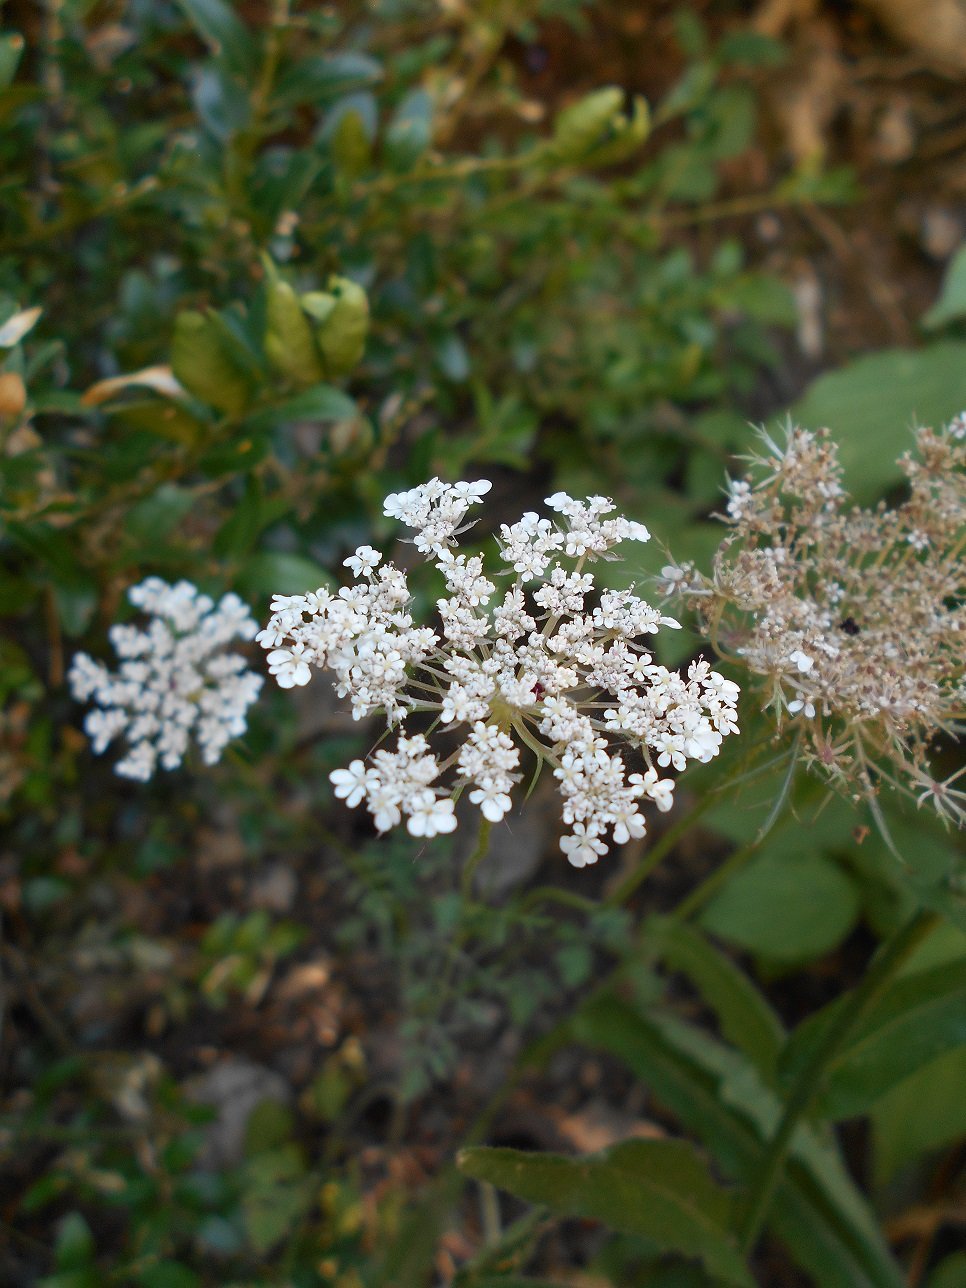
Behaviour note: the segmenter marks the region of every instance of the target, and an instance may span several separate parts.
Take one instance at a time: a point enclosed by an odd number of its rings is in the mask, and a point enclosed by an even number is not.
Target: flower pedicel
[[[520,778],[520,746],[551,765],[563,799],[563,818],[569,830],[560,843],[571,864],[582,868],[608,851],[608,840],[620,844],[646,833],[640,802],[650,798],[661,811],[672,808],[673,781],[658,770],[712,759],[736,724],[737,687],[703,661],[692,663],[685,677],[656,663],[642,641],[675,622],[630,591],[598,590],[586,566],[625,541],[650,539],[644,526],[613,514],[615,504],[599,495],[579,501],[562,492],[547,499],[554,519],[528,512],[496,537],[501,563],[492,580],[480,556],[456,552],[457,537],[471,525],[466,517],[492,487],[486,480],[451,485],[436,480],[386,498],[385,513],[413,531],[413,545],[442,574],[448,594],[438,600],[439,630],[414,623],[406,574],[366,545],[344,561],[356,580],[334,594],[324,588],[301,595],[274,597],[272,619],[256,638],[268,651],[269,670],[285,688],[307,684],[315,667],[333,671],[338,694],[349,698],[356,720],[382,710],[390,727],[401,729],[395,745],[330,774],[337,795],[352,807],[365,803],[379,831],[389,830],[404,819],[411,835],[429,837],[456,829],[453,792],[464,787],[486,820],[496,823],[511,809],[511,792]],[[459,743],[439,757],[425,732],[405,733],[406,721],[414,713],[430,713],[442,730],[457,732]],[[629,772],[622,752],[640,756],[642,772]]]

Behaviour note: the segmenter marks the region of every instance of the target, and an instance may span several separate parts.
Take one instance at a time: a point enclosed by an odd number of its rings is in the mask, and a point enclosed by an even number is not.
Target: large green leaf
[[[718,949],[696,928],[668,918],[649,921],[645,934],[649,941],[654,942],[660,959],[669,967],[686,975],[716,1016],[724,1036],[746,1054],[767,1082],[773,1077],[779,1053],[785,1042],[785,1032],[780,1020],[763,995],[735,963]]]
[[[616,998],[604,996],[580,1009],[571,1026],[575,1039],[613,1052],[647,1084],[652,1093],[701,1139],[727,1176],[747,1183],[760,1167],[765,1141],[774,1133],[780,1113],[780,1101],[763,1083],[746,1058],[675,1018],[655,1015],[643,1016]],[[803,1126],[796,1134],[770,1211],[769,1224],[788,1246],[797,1261],[825,1288],[900,1288],[904,1279],[884,1244],[874,1218],[831,1144]]]
[[[782,855],[778,845],[731,878],[702,915],[702,923],[716,935],[767,958],[782,961],[800,961],[825,954],[845,937],[858,915],[859,899],[855,883],[833,862],[816,853]]]
[[[966,1138],[966,1096],[962,1093],[966,1083],[966,1047],[938,1057],[884,1094],[871,1109],[874,1167],[876,1182],[883,1186],[900,1169],[924,1154]]]
[[[860,500],[871,501],[902,477],[894,462],[911,445],[910,427],[916,423],[936,426],[949,420],[966,406],[966,343],[943,341],[919,350],[891,349],[858,358],[843,369],[818,377],[792,411],[792,420],[806,428],[829,427],[839,445],[849,491]]]
[[[710,1271],[729,1284],[752,1285],[727,1226],[731,1209],[731,1197],[712,1180],[702,1159],[687,1142],[670,1140],[627,1140],[603,1152],[578,1158],[501,1148],[473,1147],[460,1152],[458,1166],[466,1174],[491,1183],[529,1201],[545,1204],[556,1213],[600,1220],[613,1229],[645,1235],[663,1248],[700,1259]]]
[[[817,1103],[826,1117],[843,1118],[861,1113],[886,1091],[941,1054],[966,1044],[966,958],[897,980],[874,1005],[846,1044],[826,1067],[825,1083]],[[830,1025],[849,1000],[844,996],[807,1020],[792,1037],[781,1061],[781,1074],[788,1083],[793,1082]]]

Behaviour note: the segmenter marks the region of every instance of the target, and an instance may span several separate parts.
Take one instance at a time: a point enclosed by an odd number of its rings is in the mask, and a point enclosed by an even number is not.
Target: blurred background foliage
[[[574,0],[313,5],[205,0],[54,0],[0,6],[0,814],[4,979],[4,1282],[66,1288],[134,1283],[160,1288],[229,1283],[412,1287],[436,1277],[469,1288],[530,1283],[525,1266],[593,1265],[594,1284],[705,1283],[692,1265],[671,1268],[645,1236],[581,1244],[512,1208],[501,1229],[484,1183],[480,1217],[454,1218],[461,1185],[449,1162],[527,1036],[545,1030],[606,968],[630,970],[645,1014],[680,1006],[679,988],[632,931],[633,917],[593,879],[549,891],[531,881],[552,841],[539,797],[519,843],[533,862],[467,907],[455,892],[460,850],[367,840],[329,806],[326,772],[362,743],[324,696],[300,713],[274,691],[262,700],[247,737],[217,769],[131,788],[90,758],[63,675],[79,642],[101,656],[127,587],[149,573],[241,593],[261,617],[269,595],[325,583],[351,547],[386,533],[380,498],[432,475],[497,479],[489,528],[550,488],[610,493],[681,559],[709,555],[724,473],[749,443],[748,420],[781,414],[830,357],[809,347],[806,280],[771,253],[789,211],[821,230],[829,208],[861,201],[863,176],[833,149],[776,145],[770,95],[801,72],[801,51],[730,5],[642,6],[640,14]],[[697,908],[703,927],[781,991],[792,1022],[831,995],[820,971],[787,984],[790,971],[833,953],[847,983],[866,939],[897,924],[911,896],[883,849],[835,802],[800,853],[780,830]],[[812,384],[799,408],[804,424],[832,423],[863,501],[889,492],[910,419],[939,420],[966,406],[966,251],[948,248],[943,289],[934,265],[912,330]],[[962,1053],[942,1049],[910,1078],[886,1080],[873,1108],[868,1180],[884,1213],[915,1201],[927,1158],[962,1133]],[[781,787],[782,766],[743,797],[718,805],[680,856],[689,876],[659,874],[637,913],[661,910],[722,859],[750,846]],[[626,1116],[629,1083],[586,1055],[542,1074],[565,1116],[604,1087]],[[654,1094],[688,1130],[688,1080],[713,1076],[692,1050],[693,1065]],[[898,820],[932,857],[933,887],[947,889],[955,859],[947,844]],[[801,1232],[781,1230],[798,1262],[825,1279]],[[964,957],[966,939],[952,927],[928,965]],[[605,74],[615,47],[636,50],[638,75]],[[589,1018],[581,1041],[613,1049],[613,1028]],[[892,1283],[874,1251],[853,1283]],[[761,1282],[797,1283],[783,1253]],[[562,48],[567,57],[548,81],[544,62]],[[655,547],[637,573],[664,562]]]

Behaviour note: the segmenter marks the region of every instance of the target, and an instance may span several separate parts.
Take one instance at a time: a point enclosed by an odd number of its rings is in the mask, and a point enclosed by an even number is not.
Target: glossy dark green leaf
[[[575,1158],[503,1148],[474,1147],[460,1152],[458,1166],[466,1174],[491,1183],[529,1201],[544,1204],[557,1214],[600,1220],[613,1229],[646,1235],[661,1247],[697,1258],[727,1284],[752,1285],[728,1228],[732,1198],[713,1181],[703,1160],[687,1142],[672,1140],[628,1140],[598,1154]]]

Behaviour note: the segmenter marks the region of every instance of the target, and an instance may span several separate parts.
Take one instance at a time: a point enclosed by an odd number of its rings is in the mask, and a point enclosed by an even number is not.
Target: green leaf
[[[731,1197],[712,1180],[702,1159],[687,1142],[671,1140],[628,1140],[598,1154],[574,1158],[502,1148],[474,1147],[461,1151],[457,1165],[466,1174],[491,1183],[529,1201],[544,1204],[559,1214],[602,1220],[609,1228],[646,1235],[662,1248],[699,1258],[710,1271],[729,1284],[753,1285],[726,1227],[731,1209]]]
[[[262,488],[258,478],[253,474],[246,477],[244,494],[215,536],[212,546],[213,552],[220,557],[239,557],[249,553],[263,525],[265,506]]]
[[[299,103],[316,104],[346,91],[349,87],[379,80],[382,76],[382,66],[368,55],[347,51],[330,55],[315,55],[304,58],[296,64],[283,71],[273,91],[272,98],[273,103],[289,106]]]
[[[138,1279],[141,1288],[201,1288],[202,1280],[196,1273],[183,1263],[167,1260],[162,1263],[139,1270]]]
[[[330,574],[313,561],[299,555],[277,552],[261,552],[248,560],[238,579],[243,592],[252,597],[273,594],[296,594],[317,589],[331,582]]]
[[[247,405],[250,392],[248,380],[229,354],[220,328],[201,312],[187,311],[177,315],[172,343],[171,364],[174,375],[191,394],[229,416],[237,416]]]
[[[870,1111],[873,1143],[874,1171],[877,1185],[885,1185],[899,1169],[913,1162],[923,1154],[957,1142],[966,1136],[966,1097],[962,1094],[966,1081],[966,1049],[959,1049],[935,1059],[881,1096]]]
[[[11,32],[0,35],[0,89],[4,89],[9,86],[16,72],[24,47],[24,38],[19,32]]]
[[[826,1116],[836,1119],[858,1115],[890,1088],[938,1056],[966,1043],[966,958],[898,979],[878,1000],[848,1042],[826,1066],[825,1086],[819,1097],[818,1106]],[[848,999],[843,996],[803,1023],[793,1035],[781,1060],[781,1075],[786,1084],[792,1083]]]
[[[862,502],[877,499],[885,488],[902,477],[894,462],[910,445],[909,427],[915,423],[937,426],[948,421],[966,405],[966,343],[942,341],[919,350],[891,349],[858,358],[842,369],[817,378],[791,413],[793,421],[806,428],[830,427],[838,444],[849,490]]]
[[[267,279],[265,353],[271,367],[297,387],[304,388],[319,382],[324,374],[310,324],[294,288],[279,276],[273,264],[265,257]]]
[[[191,90],[192,103],[199,118],[213,138],[223,145],[228,144],[232,138],[246,129],[251,121],[251,103],[243,85],[224,68],[215,64],[208,64],[196,69]]]
[[[257,1252],[265,1253],[286,1236],[310,1207],[313,1183],[306,1175],[304,1161],[296,1146],[290,1144],[258,1155],[246,1164],[242,1174],[244,1190],[241,1204],[248,1241]]]
[[[360,416],[359,408],[353,399],[341,391],[325,384],[319,384],[291,398],[246,418],[244,424],[246,428],[256,430],[298,420],[309,421],[330,421],[351,419]]]
[[[215,56],[223,59],[227,67],[234,73],[245,79],[253,77],[257,69],[258,60],[257,49],[252,37],[231,6],[220,0],[176,0],[180,7]]]
[[[775,854],[766,854],[732,877],[702,915],[702,924],[718,936],[769,959],[780,961],[803,961],[826,953],[845,937],[855,920],[860,906],[855,884],[836,864],[818,854]]]
[[[956,1252],[945,1259],[928,1280],[928,1288],[966,1288],[966,1252]]]
[[[766,999],[739,967],[715,947],[695,928],[669,918],[650,921],[644,931],[648,940],[655,943],[660,960],[667,966],[686,975],[716,1016],[724,1036],[746,1054],[767,1082],[772,1080],[786,1035],[780,1020]]]
[[[139,502],[128,511],[125,518],[125,535],[141,542],[156,543],[176,528],[197,502],[191,490],[166,483],[160,485],[153,494]]]
[[[58,1224],[55,1252],[57,1268],[63,1270],[74,1270],[88,1266],[95,1255],[95,1245],[92,1233],[84,1217],[79,1212],[73,1211],[66,1214]]]
[[[921,320],[921,325],[927,329],[937,329],[951,322],[966,318],[966,243],[958,249],[947,267],[939,299]]]
[[[385,143],[388,159],[396,169],[410,169],[431,144],[434,105],[432,97],[424,90],[415,89],[406,94],[396,109],[386,131]]]
[[[290,1107],[276,1100],[266,1099],[255,1106],[246,1122],[244,1144],[246,1157],[251,1158],[266,1151],[275,1149],[286,1144],[292,1137],[294,1129],[294,1117]]]
[[[701,1139],[727,1176],[746,1184],[760,1167],[764,1144],[774,1132],[780,1113],[780,1101],[763,1083],[744,1056],[725,1047],[696,1028],[668,1016],[642,1015],[613,997],[602,997],[583,1007],[576,1016],[571,1029],[576,1040],[611,1051],[642,1079],[651,1093]],[[769,1222],[797,1260],[825,1288],[903,1288],[903,1277],[884,1244],[876,1221],[833,1147],[804,1126],[794,1136],[787,1165],[778,1184]]]

